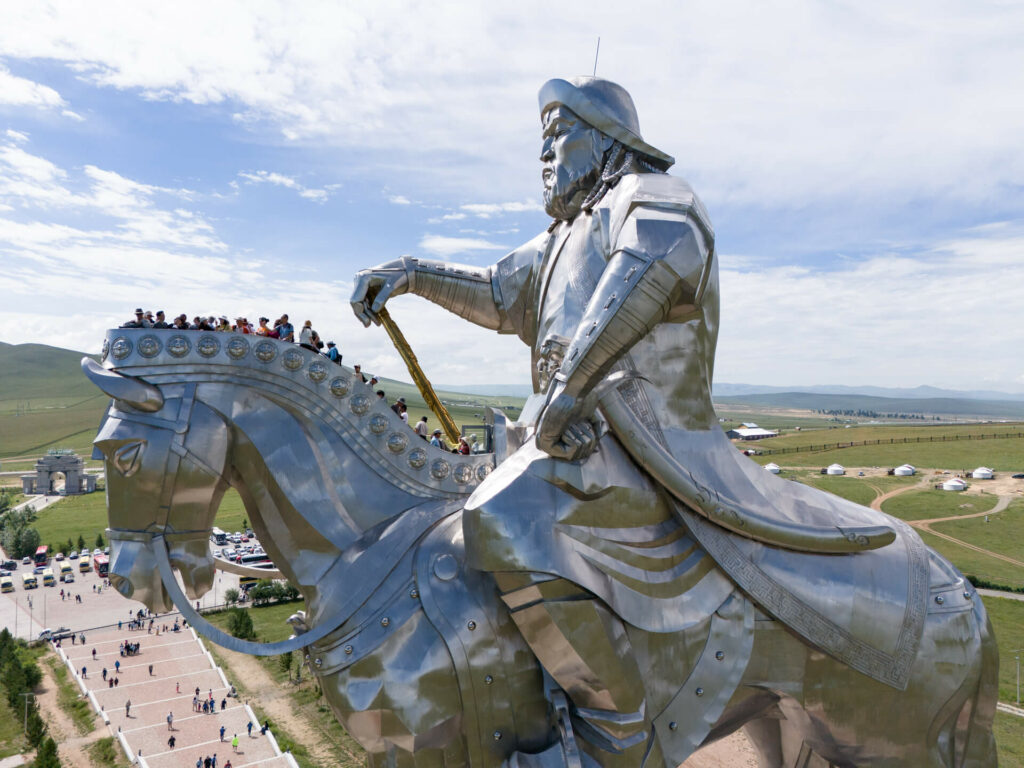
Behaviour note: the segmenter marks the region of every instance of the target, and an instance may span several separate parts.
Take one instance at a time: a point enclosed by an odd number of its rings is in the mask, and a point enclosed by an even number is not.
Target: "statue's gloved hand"
[[[367,328],[371,322],[379,324],[377,314],[389,298],[408,292],[410,284],[405,262],[402,258],[357,273],[354,287],[350,302],[356,316]]]
[[[600,434],[598,427],[588,410],[580,401],[564,392],[562,384],[558,388],[540,416],[536,432],[536,441],[539,448],[553,457],[571,461],[584,459],[596,449]]]

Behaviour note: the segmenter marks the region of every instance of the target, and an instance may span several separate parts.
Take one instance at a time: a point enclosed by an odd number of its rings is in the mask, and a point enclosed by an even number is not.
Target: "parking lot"
[[[93,571],[79,573],[78,560],[73,560],[74,583],[58,583],[53,586],[43,586],[40,578],[38,588],[26,590],[22,585],[21,574],[34,566],[19,564],[13,575],[14,592],[0,594],[0,626],[6,627],[16,636],[29,640],[37,638],[44,628],[56,629],[66,627],[76,632],[111,625],[124,620],[144,606],[140,602],[126,598],[109,586]],[[218,571],[213,589],[199,600],[201,609],[223,604],[226,590],[239,587],[239,576]],[[59,564],[51,560],[51,568],[56,565],[55,573],[59,571]],[[81,596],[81,602],[76,601],[75,596]]]

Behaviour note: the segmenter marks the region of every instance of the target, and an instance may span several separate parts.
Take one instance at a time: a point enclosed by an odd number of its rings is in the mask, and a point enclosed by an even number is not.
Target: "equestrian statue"
[[[702,746],[743,727],[765,768],[839,766],[976,767],[997,765],[992,726],[996,701],[997,648],[982,601],[961,574],[900,520],[766,472],[735,450],[718,425],[710,395],[718,328],[719,295],[714,233],[703,205],[685,181],[666,173],[675,160],[643,140],[634,103],[624,88],[602,78],[551,79],[540,90],[544,200],[551,227],[488,268],[404,258],[359,272],[350,303],[363,324],[389,322],[385,303],[405,293],[423,297],[478,325],[518,336],[532,349],[533,393],[515,424],[495,413],[491,453],[456,456],[421,440],[353,371],[286,342],[243,335],[144,329],[112,329],[104,342],[103,365],[82,361],[87,374],[113,401],[94,444],[106,461],[113,585],[158,612],[177,607],[205,636],[237,650],[266,655],[302,648],[331,708],[377,768],[561,768],[676,767]],[[226,488],[235,488],[279,572],[306,598],[289,640],[262,645],[226,636],[193,611],[189,602],[211,588],[215,565],[208,534]]]

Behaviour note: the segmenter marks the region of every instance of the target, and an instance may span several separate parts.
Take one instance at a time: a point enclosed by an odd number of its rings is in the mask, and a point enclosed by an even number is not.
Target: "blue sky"
[[[780,385],[847,384],[1024,390],[1024,151],[1024,7],[1014,3],[649,3],[429,3],[22,3],[5,9],[0,49],[0,339],[96,350],[105,328],[124,321],[136,305],[178,313],[307,318],[365,370],[407,378],[381,329],[362,330],[346,305],[355,270],[405,254],[487,265],[548,225],[540,206],[538,87],[549,77],[590,73],[597,35],[602,38],[598,72],[632,91],[646,140],[678,158],[673,172],[687,178],[706,202],[716,229],[724,306],[716,380]],[[455,317],[408,296],[391,309],[435,383],[526,383],[529,356],[518,340],[472,329]]]

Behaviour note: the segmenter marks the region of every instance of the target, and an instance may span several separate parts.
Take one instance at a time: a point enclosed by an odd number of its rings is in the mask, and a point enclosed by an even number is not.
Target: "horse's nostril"
[[[109,575],[109,580],[112,586],[121,594],[125,597],[128,598],[132,597],[135,589],[129,580],[112,572]]]

